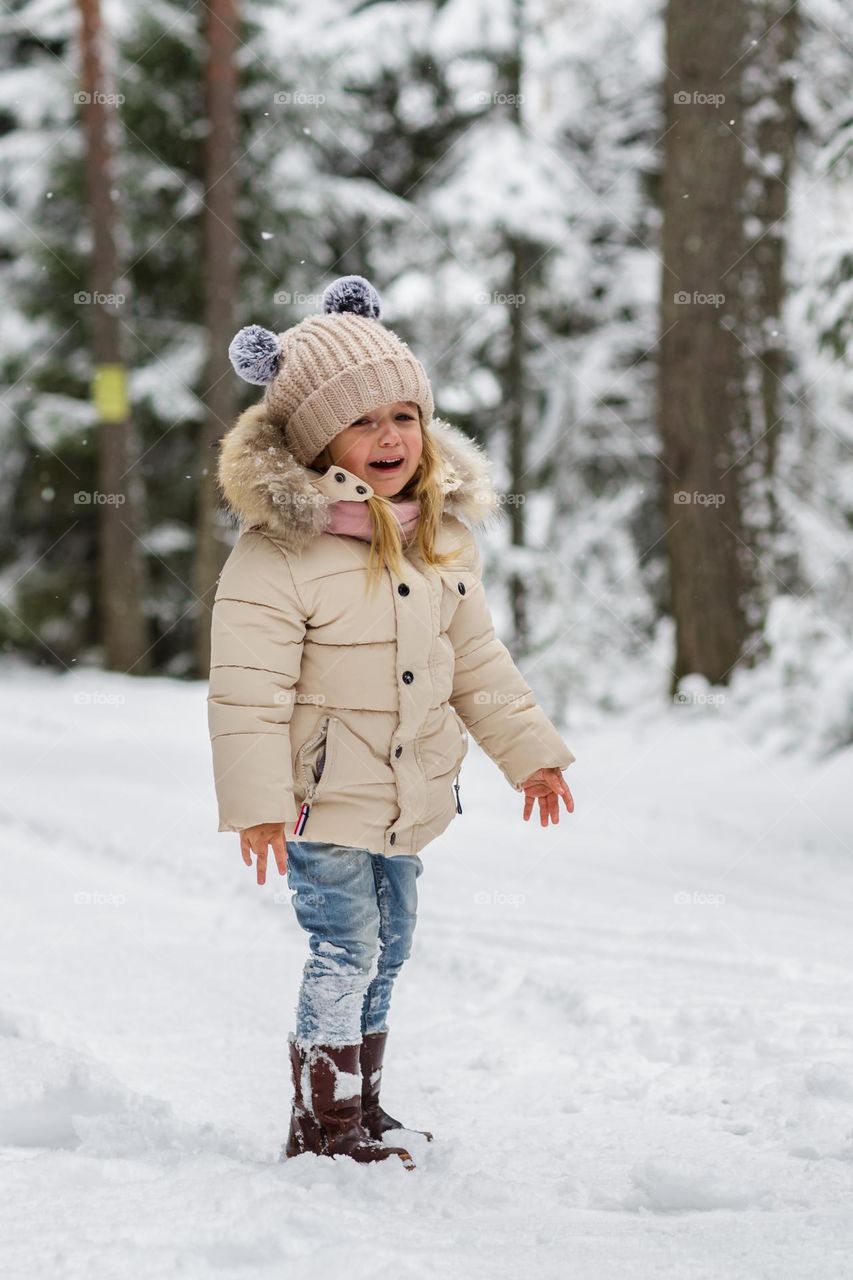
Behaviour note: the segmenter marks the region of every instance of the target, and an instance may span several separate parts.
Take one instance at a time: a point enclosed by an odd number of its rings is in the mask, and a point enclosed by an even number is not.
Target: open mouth
[[[402,457],[391,458],[376,460],[368,464],[375,469],[390,472],[400,469],[405,461]]]

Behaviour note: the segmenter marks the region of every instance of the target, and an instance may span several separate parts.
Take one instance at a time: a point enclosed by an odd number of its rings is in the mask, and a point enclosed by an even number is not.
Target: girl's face
[[[340,465],[370,484],[378,494],[390,498],[402,490],[415,473],[422,454],[422,438],[418,406],[413,402],[400,401],[377,406],[337,434],[327,447],[333,465]],[[375,465],[380,459],[403,459],[398,466],[383,467]]]

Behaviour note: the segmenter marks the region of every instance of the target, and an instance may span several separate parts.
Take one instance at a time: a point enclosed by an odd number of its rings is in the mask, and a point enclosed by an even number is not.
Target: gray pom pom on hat
[[[232,340],[228,349],[229,358],[235,370],[244,380],[255,385],[268,385],[274,380],[279,370],[281,351],[279,340],[276,334],[260,325],[252,324],[241,329]]]
[[[367,279],[359,275],[347,275],[339,278],[329,284],[324,291],[322,300],[325,313],[346,313],[355,314],[378,320],[381,314],[381,301],[379,293]]]

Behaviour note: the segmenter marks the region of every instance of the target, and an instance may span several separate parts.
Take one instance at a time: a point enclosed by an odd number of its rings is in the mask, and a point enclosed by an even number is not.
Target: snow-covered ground
[[[206,727],[205,684],[123,678],[86,670],[55,677],[8,664],[0,672],[5,725],[0,773],[3,844],[0,1147],[0,1251],[4,1280],[246,1277],[569,1277],[785,1278],[850,1277],[853,1251],[853,819],[850,750],[819,765],[756,748],[714,706],[638,711],[629,718],[563,730],[578,759],[567,773],[577,806],[556,828],[521,822],[521,801],[472,741],[460,788],[464,814],[425,852],[414,950],[394,993],[383,1098],[390,1110],[437,1134],[435,1143],[408,1138],[419,1169],[305,1157],[277,1163],[290,1109],[286,1043],[307,945],[275,867],[262,890],[240,860],[236,835],[217,834]]]

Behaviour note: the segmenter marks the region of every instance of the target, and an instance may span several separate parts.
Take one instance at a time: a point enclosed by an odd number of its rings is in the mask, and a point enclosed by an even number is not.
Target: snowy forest
[[[440,1247],[448,1276],[842,1277],[853,1234],[849,1208],[853,1083],[849,783],[853,733],[853,10],[838,0],[84,0],[5,0],[0,6],[0,383],[0,684],[5,705],[2,820],[7,852],[0,1148],[9,1169],[6,1274],[252,1276],[329,1274],[309,1245],[339,1215],[326,1258],[354,1275],[426,1275]],[[216,826],[204,715],[214,591],[239,530],[216,485],[220,439],[260,392],[236,377],[227,348],[242,325],[283,332],[322,308],[323,288],[344,274],[364,275],[382,293],[383,317],[428,369],[438,415],[479,443],[491,461],[501,517],[478,537],[495,630],[579,760],[568,773],[578,807],[555,831],[527,831],[492,763],[471,745],[465,813],[425,860],[421,954],[400,982],[400,1035],[387,1086],[446,1135],[426,1194],[389,1169],[373,1180],[268,1164],[287,1114],[280,970],[294,992],[305,949],[277,894],[261,906]],[[93,1195],[108,1218],[73,1242],[30,1205],[35,1186],[83,1222]],[[550,1088],[544,1062],[560,1072],[559,1115],[524,1111]],[[446,1068],[431,1033],[459,1054]]]
[[[436,388],[437,411],[488,447],[507,515],[487,549],[488,575],[502,602],[502,633],[535,667],[537,683],[553,714],[622,708],[648,689],[686,704],[728,685],[764,732],[826,750],[852,741],[853,661],[850,651],[851,435],[850,13],[839,3],[723,5],[622,6],[506,0],[495,3],[246,3],[236,32],[202,3],[104,4],[104,46],[87,91],[75,6],[36,0],[6,5],[2,23],[3,298],[3,649],[38,665],[98,664],[136,674],[205,675],[211,587],[234,536],[213,485],[217,440],[252,395],[226,362],[229,336],[252,321],[283,331],[312,311],[329,277],[359,271],[381,287],[389,323],[419,352]],[[104,138],[87,133],[85,93],[104,118]],[[102,365],[122,367],[119,391]]]

